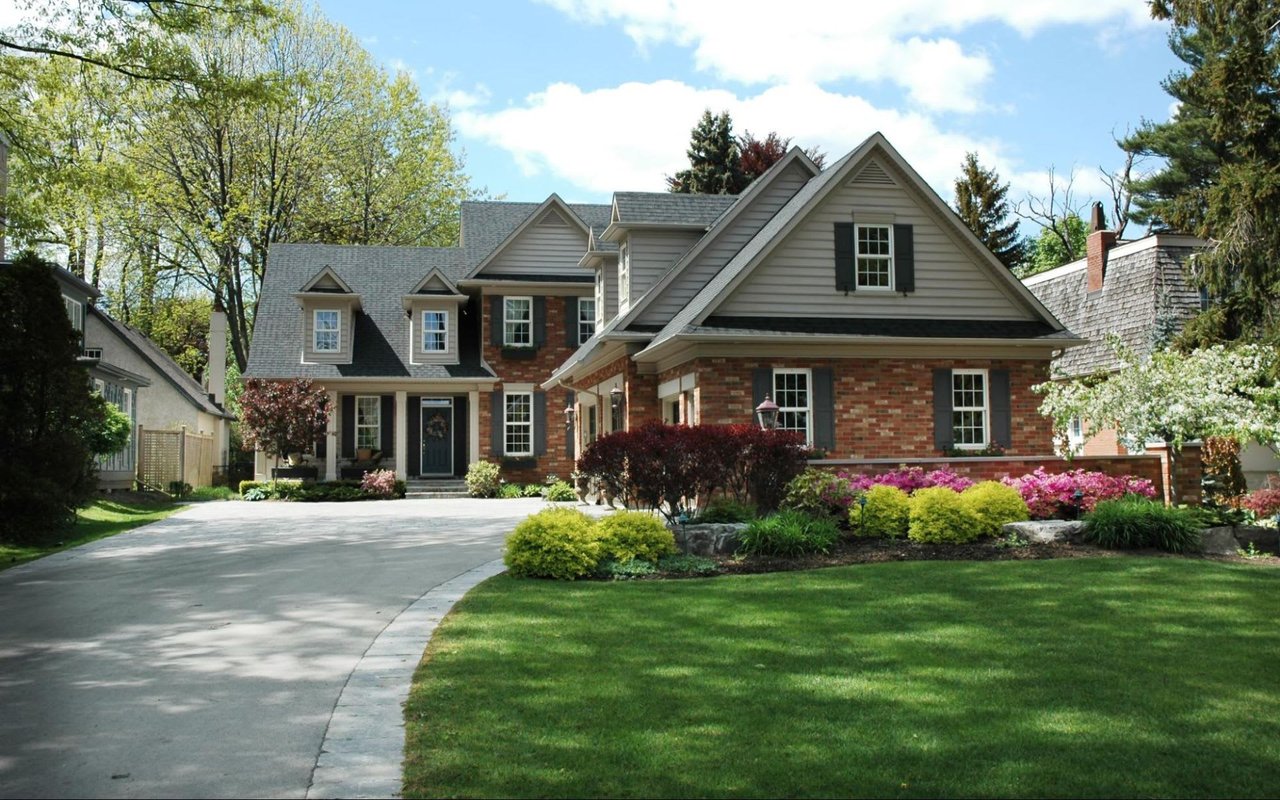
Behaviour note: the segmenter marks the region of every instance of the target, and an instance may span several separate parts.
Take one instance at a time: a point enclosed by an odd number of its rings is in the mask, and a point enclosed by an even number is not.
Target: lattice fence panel
[[[145,484],[161,490],[167,490],[170,483],[181,479],[183,470],[181,450],[183,431],[159,431],[142,429],[139,433],[138,464],[138,477]]]

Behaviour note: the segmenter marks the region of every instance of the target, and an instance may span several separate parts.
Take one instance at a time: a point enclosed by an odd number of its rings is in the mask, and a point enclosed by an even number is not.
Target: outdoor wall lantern
[[[778,418],[779,408],[771,399],[768,393],[763,400],[756,408],[755,413],[761,429],[770,430],[776,428]]]
[[[576,417],[576,411],[573,405],[569,405],[564,410],[565,424],[566,428],[572,428]]]
[[[622,407],[624,399],[624,391],[619,387],[616,386],[609,391],[611,408],[618,409]]]

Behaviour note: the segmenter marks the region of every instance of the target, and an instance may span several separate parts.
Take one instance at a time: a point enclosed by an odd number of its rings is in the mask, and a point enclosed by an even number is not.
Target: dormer
[[[352,361],[355,315],[361,312],[361,298],[331,266],[325,266],[293,294],[301,309],[303,340],[301,350],[301,361],[305,363],[348,364]]]
[[[469,299],[438,269],[433,269],[407,294],[402,296],[402,306],[409,318],[409,363],[451,365],[459,364],[459,315],[461,306]]]
[[[594,287],[595,327],[598,332],[618,314],[618,264],[619,252],[608,244],[602,243],[593,229],[589,234],[587,251],[579,262],[579,266],[590,269],[594,272]]]

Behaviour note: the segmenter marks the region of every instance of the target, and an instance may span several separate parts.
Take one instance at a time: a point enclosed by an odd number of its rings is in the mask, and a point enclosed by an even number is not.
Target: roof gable
[[[581,247],[570,264],[575,266],[587,246],[587,241],[591,234],[591,229],[558,195],[553,193],[530,213],[490,252],[482,257],[466,278],[476,278],[492,266],[496,266],[504,254],[516,247],[527,234],[538,232],[546,234],[550,238],[572,236],[582,236]]]
[[[340,277],[331,266],[326,265],[302,285],[298,291],[305,292],[324,292],[354,294],[349,284]]]
[[[412,295],[443,295],[458,296],[462,294],[455,285],[439,268],[434,268],[408,293]]]

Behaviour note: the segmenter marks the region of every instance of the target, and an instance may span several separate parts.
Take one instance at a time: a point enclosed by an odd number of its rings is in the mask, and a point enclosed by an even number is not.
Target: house
[[[1054,376],[1069,378],[1113,371],[1120,366],[1107,338],[1113,334],[1126,348],[1140,358],[1148,355],[1208,305],[1208,296],[1190,284],[1185,273],[1194,254],[1208,246],[1204,239],[1169,233],[1152,234],[1136,240],[1120,241],[1112,232],[1101,229],[1101,206],[1096,204],[1084,258],[1027,278],[1024,283],[1048,309],[1074,332],[1089,340],[1085,345],[1065,351],[1054,363]],[[1080,420],[1074,420],[1067,434],[1072,450],[1092,457],[1127,453],[1113,430],[1105,430],[1086,440]],[[1255,443],[1246,446],[1240,455],[1249,488],[1257,488],[1280,469],[1280,461],[1272,450]]]
[[[652,419],[684,424],[752,422],[754,408],[768,396],[780,406],[779,423],[836,457],[903,458],[1000,449],[1015,456],[1050,453],[1052,433],[1030,388],[1047,379],[1054,355],[1081,342],[987,250],[879,133],[823,171],[796,148],[737,197],[618,191],[607,206],[567,204],[554,194],[541,203],[475,202],[463,204],[459,247],[422,248],[276,244],[261,292],[247,378],[312,378],[330,394],[331,427],[312,455],[327,478],[379,464],[408,477],[458,476],[479,459],[499,461],[509,480],[540,481],[548,474],[566,476],[583,447],[598,436]],[[260,455],[258,473],[271,467]]]

